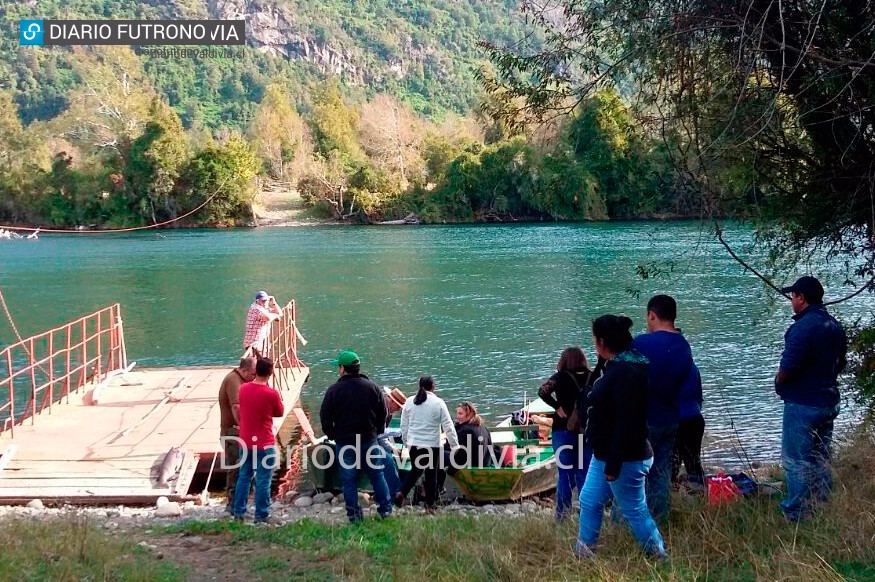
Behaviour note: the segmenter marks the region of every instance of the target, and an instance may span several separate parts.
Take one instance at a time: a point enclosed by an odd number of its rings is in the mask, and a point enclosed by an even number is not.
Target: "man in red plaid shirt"
[[[267,340],[269,335],[271,322],[282,317],[282,311],[273,297],[263,290],[256,292],[255,300],[251,305],[247,314],[246,324],[243,344],[244,350],[251,348],[255,357],[266,357]]]

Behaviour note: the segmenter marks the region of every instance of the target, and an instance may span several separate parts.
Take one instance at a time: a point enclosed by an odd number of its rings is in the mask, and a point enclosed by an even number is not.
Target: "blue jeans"
[[[830,450],[834,421],[838,414],[840,407],[814,407],[785,401],[783,415],[782,442],[782,461],[787,483],[787,496],[781,504],[782,511],[788,519],[796,521],[805,517],[815,504],[827,501],[832,487],[832,477],[830,465]]]
[[[591,549],[595,547],[598,541],[606,502],[613,494],[614,502],[619,508],[625,521],[630,525],[634,537],[648,554],[659,556],[665,555],[664,542],[656,524],[648,510],[645,497],[645,480],[653,460],[623,462],[620,473],[615,481],[609,482],[604,478],[605,462],[593,457],[590,463],[585,483],[580,495],[580,510],[578,542]]]
[[[253,477],[255,477],[255,520],[260,521],[269,518],[271,504],[270,491],[272,477],[278,461],[278,456],[275,447],[271,446],[263,449],[241,449],[241,463],[236,486],[233,513],[235,517],[242,518],[245,514],[247,509],[250,487]]]
[[[678,428],[678,423],[654,426],[648,424],[649,440],[654,453],[652,466],[647,476],[646,493],[648,507],[653,518],[662,521],[668,517],[670,502],[670,490],[675,442]]]
[[[347,442],[337,442],[338,462],[347,516],[352,523],[363,521],[363,513],[358,502],[358,479],[359,471],[363,470],[368,477],[374,490],[380,516],[387,517],[391,514],[392,506],[388,488],[384,476],[385,452],[375,439]]]
[[[571,508],[572,493],[575,488],[582,489],[586,476],[592,454],[591,448],[583,445],[583,436],[566,430],[552,430],[553,449],[556,454],[558,477],[556,492],[556,519],[561,521],[569,515]]]
[[[378,437],[377,442],[383,449],[386,457],[384,463],[383,474],[390,496],[394,496],[401,488],[401,483],[394,457],[394,450],[388,437]]]

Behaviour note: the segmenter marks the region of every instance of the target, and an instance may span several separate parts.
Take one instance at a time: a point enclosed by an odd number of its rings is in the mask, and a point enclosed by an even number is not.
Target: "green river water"
[[[336,375],[329,361],[340,348],[353,347],[363,358],[363,370],[380,384],[397,385],[410,394],[421,372],[435,375],[440,394],[451,403],[471,398],[492,422],[534,396],[540,383],[551,373],[564,346],[579,344],[593,357],[589,324],[594,317],[609,312],[629,314],[643,332],[646,298],[659,291],[674,295],[679,303],[679,324],[690,341],[705,382],[707,463],[736,465],[744,451],[751,459],[776,460],[779,454],[781,405],[771,384],[791,312],[787,300],[770,304],[760,281],[745,271],[696,223],[605,223],[607,224],[385,227],[307,227],[225,231],[148,232],[129,235],[43,235],[39,241],[0,241],[0,284],[22,336],[31,335],[117,301],[122,304],[128,355],[140,367],[170,365],[233,365],[240,354],[245,312],[256,290],[264,287],[281,301],[298,300],[298,324],[309,343],[299,354],[313,370],[302,399],[313,410]],[[655,260],[675,260],[673,275],[643,280],[636,275],[636,264]],[[870,298],[863,297],[838,307],[839,315],[865,314]],[[0,347],[11,342],[14,337],[5,317],[0,322]],[[729,237],[742,243],[752,235],[739,226]],[[843,427],[855,421],[849,404],[838,420]],[[827,299],[841,293],[828,287]]]

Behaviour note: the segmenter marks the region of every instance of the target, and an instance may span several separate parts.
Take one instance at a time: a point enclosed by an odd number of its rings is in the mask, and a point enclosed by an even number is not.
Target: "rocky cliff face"
[[[358,59],[356,53],[349,49],[320,42],[308,34],[297,22],[292,12],[270,0],[208,0],[209,16],[216,19],[246,19],[247,43],[267,54],[291,60],[302,60],[315,64],[324,74],[341,76],[353,84],[367,83],[381,78],[384,73],[395,75],[400,78],[406,75],[408,66],[400,59],[385,60],[385,71],[366,70],[357,63]]]

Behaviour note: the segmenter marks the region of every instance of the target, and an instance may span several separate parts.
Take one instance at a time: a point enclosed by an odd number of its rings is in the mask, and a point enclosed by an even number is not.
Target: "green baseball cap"
[[[341,366],[346,367],[352,365],[356,365],[360,364],[360,358],[354,351],[350,350],[342,350],[338,355],[331,363],[335,366]]]

